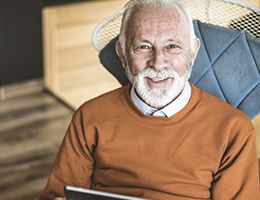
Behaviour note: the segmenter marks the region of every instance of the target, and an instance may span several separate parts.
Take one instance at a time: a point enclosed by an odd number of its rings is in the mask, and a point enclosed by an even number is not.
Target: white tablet
[[[90,189],[81,188],[72,186],[66,186],[65,189],[66,200],[146,200],[142,198],[132,197],[134,196],[121,195],[113,193],[107,192],[103,192]]]

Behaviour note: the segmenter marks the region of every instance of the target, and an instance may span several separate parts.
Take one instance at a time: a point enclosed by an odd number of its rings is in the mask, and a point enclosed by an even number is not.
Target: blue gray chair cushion
[[[194,20],[194,25],[195,33],[201,41],[201,46],[194,64],[190,81],[200,88],[220,98],[228,103],[244,112],[252,119],[258,114],[260,113],[260,39],[255,38],[248,34],[247,32],[234,30],[210,24],[203,23],[197,20]],[[117,80],[123,85],[127,84],[128,80],[121,65],[120,61],[115,52],[115,42],[118,38],[114,38],[101,51],[99,55],[100,61],[107,70],[114,75]]]

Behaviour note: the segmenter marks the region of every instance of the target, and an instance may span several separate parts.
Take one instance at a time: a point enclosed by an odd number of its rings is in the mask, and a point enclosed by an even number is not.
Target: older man
[[[132,84],[110,92],[87,102],[80,107],[74,115],[56,159],[46,187],[43,192],[41,199],[52,199],[58,196],[64,196],[63,189],[65,185],[71,185],[136,196],[152,199],[181,200],[185,199],[250,200],[259,199],[259,188],[254,129],[249,119],[242,113],[218,99],[204,92],[188,82],[193,62],[199,48],[199,40],[195,37],[191,20],[185,6],[178,1],[170,0],[132,0],[126,5],[119,40],[116,45],[116,50],[126,71],[127,76]]]

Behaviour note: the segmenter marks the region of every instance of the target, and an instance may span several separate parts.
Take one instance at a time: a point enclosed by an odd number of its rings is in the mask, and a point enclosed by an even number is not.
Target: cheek
[[[147,65],[147,60],[143,57],[134,56],[130,57],[130,59],[129,64],[133,74],[135,75],[141,72],[145,69]]]
[[[186,73],[188,64],[188,56],[180,55],[178,55],[171,59],[171,65],[172,69],[178,73],[180,75],[184,75]]]

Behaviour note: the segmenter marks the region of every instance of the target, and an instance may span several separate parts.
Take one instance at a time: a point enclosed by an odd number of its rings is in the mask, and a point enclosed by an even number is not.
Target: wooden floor
[[[48,93],[43,91],[44,92],[37,92],[7,100],[0,101],[0,200],[32,200],[37,199],[39,193],[43,188],[46,182],[49,171],[55,155],[64,135],[66,129],[71,118],[73,111],[64,105]]]

